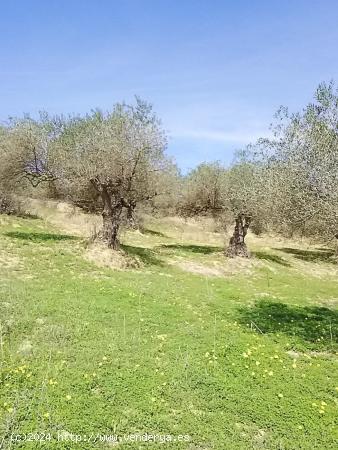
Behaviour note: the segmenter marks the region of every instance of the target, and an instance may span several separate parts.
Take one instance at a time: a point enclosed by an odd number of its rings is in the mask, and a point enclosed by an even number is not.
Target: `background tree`
[[[264,169],[261,182],[264,188],[266,195],[265,201],[269,209],[270,223],[277,232],[313,237],[323,240],[331,239],[337,234],[338,226],[338,92],[333,83],[320,85],[315,94],[315,102],[308,105],[300,113],[289,114],[287,108],[281,108],[277,116],[278,122],[274,129],[274,139],[262,140],[256,150],[256,160],[260,160]]]
[[[217,217],[223,211],[224,203],[224,195],[226,171],[224,167],[218,162],[212,163],[203,163],[199,165],[194,169],[185,177],[183,185],[183,193],[179,207],[181,214],[185,216],[189,216],[207,214]]]
[[[314,237],[323,241],[337,237],[338,201],[338,94],[333,83],[319,85],[315,95],[315,102],[308,105],[299,113],[289,114],[287,108],[281,108],[276,116],[277,121],[272,129],[274,133],[273,139],[262,139],[247,148],[229,171],[227,194],[229,211],[235,216],[236,226],[226,254],[230,256],[236,255],[247,256],[247,249],[244,243],[245,236],[251,223],[256,231],[268,230],[282,234]]]
[[[265,193],[261,183],[262,171],[261,166],[248,158],[248,154],[250,154],[251,148],[250,145],[247,150],[238,153],[235,163],[229,169],[227,173],[227,182],[224,194],[224,206],[225,214],[235,222],[233,233],[225,252],[226,256],[233,257],[237,256],[248,257],[250,254],[245,241],[246,236],[251,225],[255,225],[255,229],[261,231],[265,220],[266,211],[264,207]]]
[[[235,163],[229,168],[224,168],[219,162],[211,163],[203,163],[189,173],[185,179],[184,184],[183,196],[180,206],[181,213],[186,216],[210,215],[222,223],[222,229],[226,230],[229,224],[235,222],[234,230],[228,246],[225,251],[226,255],[231,257],[238,256],[248,257],[249,253],[245,241],[249,226],[253,220],[257,223],[262,220],[262,209],[260,205],[260,198],[258,165],[251,161],[248,157],[249,151],[238,152]]]
[[[27,116],[22,119],[10,119],[6,127],[2,127],[0,135],[1,173],[1,177],[2,183],[12,189],[14,189],[22,179],[28,180],[33,186],[37,186],[41,182],[55,179],[55,175],[52,173],[49,162],[50,150],[50,145],[57,134],[57,123],[48,118],[47,113],[40,113],[40,118],[35,120]]]
[[[142,211],[147,211],[152,214],[157,214],[163,217],[168,216],[172,216],[177,213],[182,196],[183,186],[183,178],[176,164],[172,160],[168,159],[165,169],[158,178],[158,194],[151,199],[145,204],[141,202]]]
[[[7,123],[0,127],[0,201],[2,205],[1,210],[7,212],[14,213],[17,208],[22,213],[19,201],[16,194],[28,196],[32,193],[30,188],[49,182],[56,178],[50,169],[49,160],[50,145],[57,132],[57,124],[48,118],[47,113],[40,113],[39,119],[35,120],[27,116],[20,118],[12,118]]]

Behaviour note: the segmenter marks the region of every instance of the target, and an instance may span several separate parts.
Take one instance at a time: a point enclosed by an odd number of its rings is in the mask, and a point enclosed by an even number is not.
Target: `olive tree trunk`
[[[111,248],[115,250],[119,250],[120,246],[119,238],[120,220],[119,214],[116,214],[116,212],[107,213],[105,210],[102,214],[103,219],[103,223],[102,238],[109,248]]]
[[[114,202],[111,196],[106,192],[102,196],[104,208],[102,213],[103,223],[102,237],[107,246],[115,250],[119,250],[120,246],[119,237],[119,231],[121,223],[121,215],[123,206],[121,202]]]
[[[229,241],[229,245],[225,252],[226,256],[230,257],[234,257],[238,256],[243,257],[249,257],[250,255],[246,245],[245,240],[251,220],[251,217],[243,214],[239,214],[235,221],[235,225],[233,234]]]
[[[103,206],[102,213],[103,222],[102,235],[102,239],[106,244],[110,248],[117,250],[120,248],[119,235],[119,231],[121,223],[121,215],[123,207],[123,203],[122,199],[118,196],[113,194],[106,183],[102,183],[98,178],[93,178],[91,181],[94,186],[99,193],[101,197]]]

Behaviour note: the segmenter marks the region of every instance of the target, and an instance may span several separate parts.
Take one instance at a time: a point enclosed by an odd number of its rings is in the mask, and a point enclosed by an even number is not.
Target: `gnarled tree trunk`
[[[104,210],[102,214],[103,219],[103,223],[102,238],[109,248],[116,250],[120,248],[119,236],[120,220],[120,215],[117,211],[112,211],[107,214]]]
[[[245,243],[245,239],[249,227],[251,222],[251,218],[249,215],[239,214],[236,219],[234,231],[232,237],[230,238],[229,245],[225,252],[226,256],[231,257],[239,256],[244,257],[249,257],[250,254]]]
[[[119,235],[119,231],[121,223],[121,215],[123,207],[123,202],[121,198],[116,198],[117,196],[112,194],[107,184],[99,181],[97,177],[91,180],[91,181],[99,193],[101,197],[103,205],[102,216],[103,220],[102,239],[107,245],[110,248],[117,250],[120,248]]]
[[[102,236],[103,240],[107,245],[110,248],[117,250],[120,248],[119,235],[119,230],[121,222],[121,215],[123,206],[121,202],[113,202],[112,196],[108,194],[104,188],[102,195],[103,202],[104,206],[102,214],[103,220],[103,229]]]

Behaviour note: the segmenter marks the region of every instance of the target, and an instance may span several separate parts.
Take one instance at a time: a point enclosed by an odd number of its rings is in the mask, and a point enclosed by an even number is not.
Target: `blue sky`
[[[277,108],[282,104],[296,111],[311,100],[314,90],[320,81],[338,80],[338,4],[336,0],[278,1],[253,0],[249,1],[191,0],[58,0],[2,1],[0,5],[0,120],[26,112],[35,113],[42,108],[54,113],[82,113],[96,107],[108,109],[117,101],[132,101],[135,94],[153,103],[169,135],[168,152],[176,158],[180,167],[185,171],[202,161],[218,159],[227,163],[232,160],[234,150],[269,132],[269,125]]]

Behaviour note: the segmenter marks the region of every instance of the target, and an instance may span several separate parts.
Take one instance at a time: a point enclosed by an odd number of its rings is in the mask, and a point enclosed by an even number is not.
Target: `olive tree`
[[[229,222],[235,222],[234,230],[228,246],[225,250],[225,254],[230,257],[238,256],[249,257],[249,252],[245,240],[251,222],[261,220],[261,211],[258,184],[257,185],[259,166],[247,157],[250,153],[246,150],[238,153],[234,164],[228,168],[223,167],[219,162],[201,164],[187,175],[184,182],[183,198],[180,205],[180,212],[184,215],[194,215],[209,214],[222,223],[222,228],[226,230]]]
[[[1,167],[0,171],[2,184],[10,189],[14,189],[23,178],[35,186],[44,181],[50,180],[55,178],[49,166],[49,155],[50,143],[52,139],[53,129],[52,123],[46,120],[34,120],[28,116],[21,119],[11,119],[6,126],[2,127],[0,134],[0,149]],[[44,117],[41,113],[40,119]]]
[[[224,201],[224,193],[226,170],[219,162],[215,162],[211,163],[203,163],[199,165],[194,169],[188,173],[183,182],[183,194],[179,205],[179,209],[182,215],[187,216],[206,214],[210,214],[214,217],[218,216],[223,211]]]
[[[269,210],[270,221],[275,229],[284,233],[311,236],[324,240],[336,236],[338,229],[338,92],[332,83],[320,85],[315,94],[315,102],[308,105],[299,113],[289,114],[287,108],[282,108],[277,115],[278,122],[274,129],[274,139],[262,140],[257,154],[263,163],[264,169],[261,183],[266,193],[265,201]]]
[[[235,223],[233,233],[230,239],[229,244],[225,251],[226,256],[231,257],[239,256],[244,257],[249,257],[250,253],[247,247],[245,240],[250,226],[256,225],[256,229],[261,226],[265,218],[266,211],[264,207],[265,193],[261,186],[262,168],[259,164],[251,160],[248,156],[251,150],[251,145],[244,151],[238,153],[235,163],[231,166],[227,172],[227,183],[224,192],[224,209],[227,216],[232,218]]]
[[[53,181],[55,177],[51,170],[49,163],[49,157],[50,145],[57,131],[57,124],[50,120],[45,113],[41,113],[38,120],[33,119],[28,116],[21,118],[12,118],[7,123],[0,127],[0,195],[1,211],[13,213],[22,213],[23,205],[18,199],[18,194],[29,196],[33,191],[32,187],[36,187]]]
[[[320,84],[315,94],[315,100],[298,113],[290,114],[286,108],[281,108],[276,115],[276,122],[272,129],[274,134],[272,139],[261,139],[248,147],[228,173],[228,185],[226,190],[228,202],[227,207],[234,214],[236,225],[226,254],[230,256],[236,255],[247,256],[248,252],[244,242],[249,226],[254,225],[264,229],[269,229],[276,233],[304,235],[326,240],[338,235],[338,92],[333,83],[325,84]]]
[[[149,201],[158,194],[161,181],[161,174],[171,163],[165,155],[166,137],[157,118],[150,105],[137,98],[135,105],[117,104],[112,112],[104,114],[98,110],[83,118],[75,118],[68,120],[63,132],[55,142],[53,150],[53,162],[54,172],[63,185],[73,199],[80,197],[84,192],[86,196],[90,190],[94,190],[91,200],[95,202],[103,217],[103,225],[102,236],[109,248],[119,249],[119,232],[121,224],[123,210],[127,212],[128,219],[132,219],[134,210],[139,203]]]

